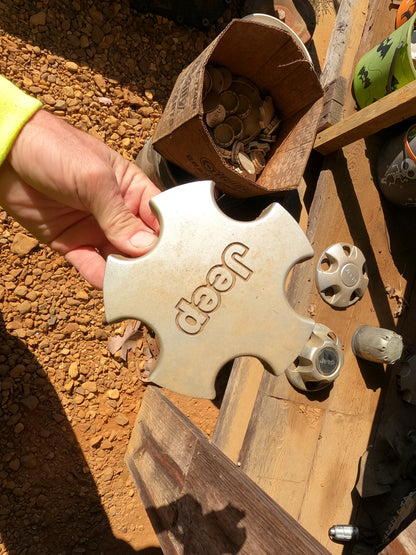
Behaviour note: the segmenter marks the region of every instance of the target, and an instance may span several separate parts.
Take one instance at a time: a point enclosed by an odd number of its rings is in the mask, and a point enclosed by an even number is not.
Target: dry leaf
[[[131,350],[135,353],[137,345],[137,341],[142,337],[143,331],[139,329],[141,325],[141,322],[136,320],[130,320],[128,322],[123,335],[121,336],[114,336],[110,338],[108,343],[107,348],[112,355],[113,355],[120,350],[120,357],[124,360],[126,360],[128,351]]]
[[[396,307],[392,314],[394,318],[401,316],[404,310],[408,305],[404,298],[402,289],[393,288],[388,284],[385,288],[386,293],[390,299],[396,300]]]

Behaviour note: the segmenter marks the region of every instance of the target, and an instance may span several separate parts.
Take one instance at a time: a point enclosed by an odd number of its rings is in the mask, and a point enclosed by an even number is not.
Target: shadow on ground
[[[105,512],[101,504],[95,483],[59,399],[44,370],[21,340],[9,334],[0,315],[0,387],[2,399],[0,414],[2,440],[0,470],[2,489],[0,497],[0,535],[8,553],[43,554],[54,555],[58,553],[97,553],[120,555],[138,553],[126,543],[114,537]],[[138,552],[143,554],[162,553],[159,549],[150,548]]]

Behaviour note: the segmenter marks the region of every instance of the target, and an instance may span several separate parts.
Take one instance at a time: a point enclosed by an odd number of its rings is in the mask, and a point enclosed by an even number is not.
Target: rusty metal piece
[[[209,180],[179,186],[161,193],[151,200],[151,208],[159,219],[161,231],[158,243],[149,253],[137,259],[130,259],[115,255],[108,256],[104,281],[104,302],[107,321],[112,322],[127,318],[140,319],[157,334],[160,346],[160,354],[150,376],[153,382],[174,391],[193,397],[215,398],[215,377],[226,362],[238,356],[251,355],[263,360],[275,375],[283,372],[298,355],[311,334],[315,322],[297,314],[289,304],[285,292],[285,282],[290,269],[297,263],[313,255],[312,247],[298,224],[281,205],[274,203],[267,207],[257,219],[247,222],[233,220],[220,210],[215,200],[215,184]]]
[[[228,67],[223,66],[221,66],[217,68],[220,72],[222,74],[223,82],[222,86],[222,90],[226,90],[230,87],[232,82],[233,76],[231,72]]]
[[[203,92],[202,94],[204,99],[211,90],[212,86],[212,80],[210,74],[206,71],[204,72],[203,83]]]
[[[206,96],[204,99],[203,104],[204,112],[207,113],[215,109],[220,103],[220,95],[215,91],[211,90]]]

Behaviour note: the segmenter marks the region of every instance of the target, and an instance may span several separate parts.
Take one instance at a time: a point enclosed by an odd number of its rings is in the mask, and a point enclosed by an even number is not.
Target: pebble
[[[72,73],[76,73],[78,70],[78,64],[77,64],[74,62],[70,61],[66,61],[65,64],[65,68]]]
[[[31,312],[31,302],[27,300],[26,300],[16,306],[17,309],[20,314],[23,315],[28,313]]]
[[[123,427],[129,424],[129,420],[127,416],[121,413],[115,417],[115,420],[118,425]]]
[[[17,471],[20,467],[21,464],[19,459],[17,458],[13,459],[9,462],[9,468],[14,471]]]
[[[37,297],[38,299],[39,294],[37,291],[31,290],[25,294],[25,295],[28,300],[32,302],[36,301]]]
[[[39,245],[39,241],[32,237],[28,236],[20,232],[15,235],[11,247],[12,252],[20,256],[24,256],[28,254],[35,248]]]
[[[19,435],[25,428],[23,423],[19,422],[14,428],[14,433],[17,435]]]
[[[75,293],[75,298],[78,300],[87,301],[89,300],[89,296],[87,292],[83,289],[77,289]]]
[[[28,291],[27,287],[23,285],[19,286],[17,286],[14,291],[15,295],[16,295],[19,297],[24,297],[27,295]]]
[[[94,76],[94,80],[96,84],[101,91],[101,92],[105,92],[107,87],[105,79],[101,76],[101,75],[97,74]]]
[[[149,107],[144,106],[146,107],[142,107],[136,112],[146,118],[148,118],[153,112],[153,107],[147,106]]]
[[[46,21],[46,12],[42,11],[35,14],[30,17],[30,24],[33,26],[38,26],[45,25]]]
[[[103,480],[104,481],[106,482],[111,481],[114,475],[114,471],[112,468],[108,467],[106,467],[103,471],[101,476]]]
[[[29,395],[22,400],[22,404],[30,411],[36,409],[39,403],[39,401],[37,397],[33,395]]]
[[[59,99],[55,102],[54,106],[56,110],[66,110],[67,108],[67,104],[65,100]]]
[[[73,402],[77,405],[79,405],[83,403],[84,401],[84,396],[79,394],[75,394],[73,397]]]
[[[143,118],[142,121],[142,129],[146,130],[150,130],[151,129],[152,123],[151,119],[147,118]]]
[[[108,335],[106,331],[102,329],[99,328],[94,330],[94,335],[97,340],[105,341],[108,340]]]
[[[78,362],[72,362],[69,367],[68,370],[68,374],[73,380],[77,379],[79,375],[79,371]]]
[[[96,382],[92,381],[88,381],[83,383],[83,386],[85,390],[91,393],[97,393],[97,386]]]
[[[42,96],[41,99],[43,103],[52,106],[54,106],[56,101],[55,102],[55,98],[50,94],[46,94]]]
[[[100,446],[102,450],[109,450],[113,449],[113,444],[108,440],[103,440]]]
[[[13,378],[17,378],[21,376],[25,373],[25,366],[22,364],[17,364],[10,372],[10,376]]]
[[[109,389],[107,393],[109,399],[114,400],[118,400],[120,396],[120,393],[118,389]]]
[[[91,447],[98,447],[102,441],[103,439],[103,435],[101,434],[97,434],[91,439],[90,443]]]

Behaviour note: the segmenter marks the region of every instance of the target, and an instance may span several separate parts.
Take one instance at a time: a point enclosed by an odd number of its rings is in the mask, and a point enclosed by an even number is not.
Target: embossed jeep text
[[[221,256],[222,264],[213,266],[208,272],[206,278],[206,283],[196,288],[193,293],[190,302],[182,297],[175,307],[178,311],[176,318],[176,323],[179,328],[187,334],[192,335],[198,334],[203,328],[209,319],[208,314],[216,310],[221,305],[221,294],[226,292],[233,288],[238,276],[245,281],[249,279],[253,272],[249,267],[242,263],[241,259],[247,254],[249,248],[243,244],[235,242],[227,246],[224,250]]]

